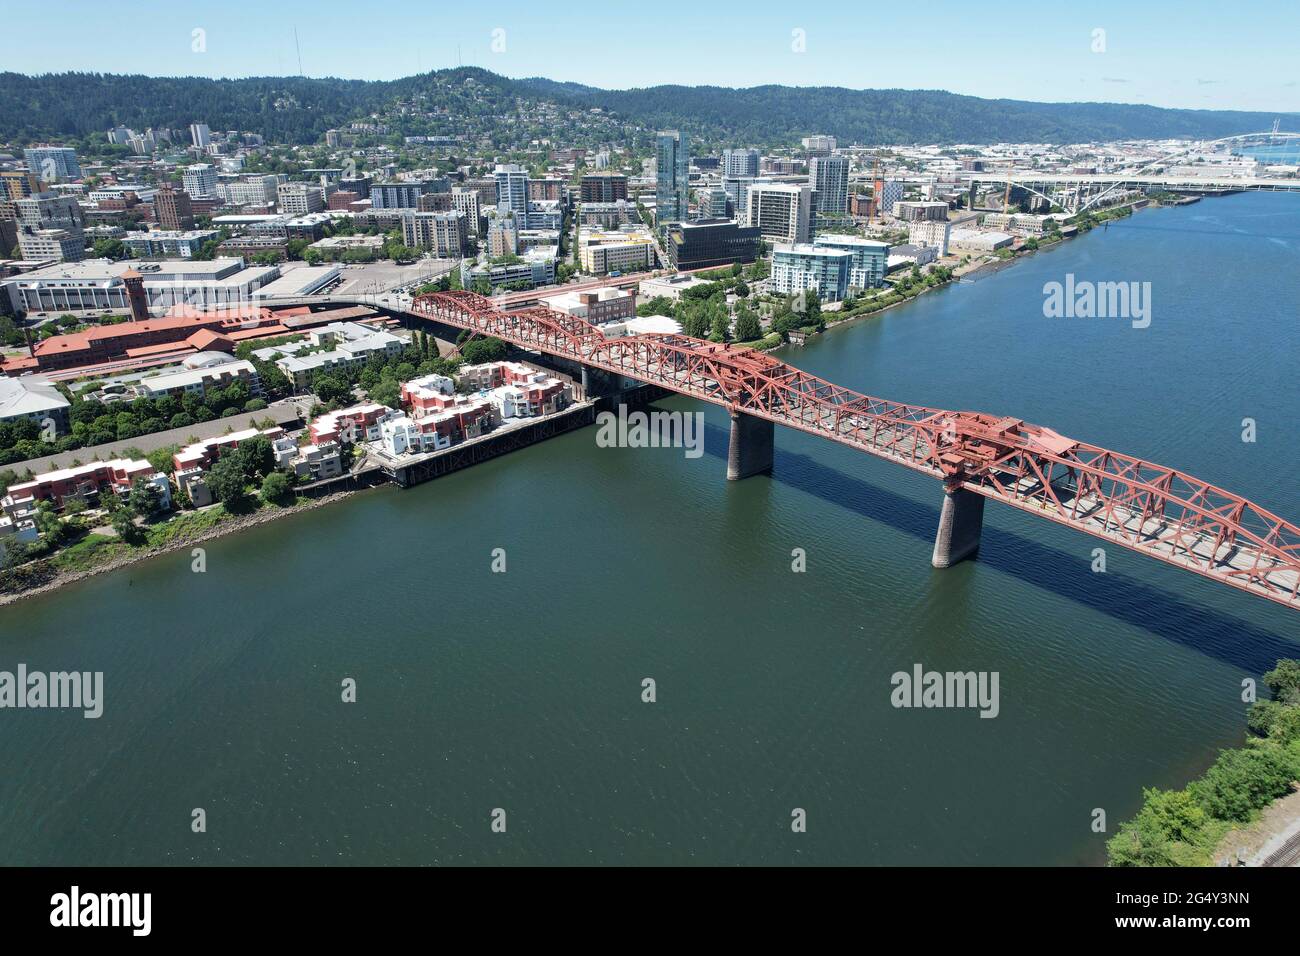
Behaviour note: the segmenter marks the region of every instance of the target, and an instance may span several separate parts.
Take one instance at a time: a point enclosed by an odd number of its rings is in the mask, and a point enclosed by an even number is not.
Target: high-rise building
[[[78,179],[82,178],[82,172],[74,150],[68,147],[46,146],[24,148],[24,158],[29,171],[33,173],[43,182]]]
[[[190,230],[193,225],[193,214],[189,195],[182,191],[176,190],[170,182],[160,185],[154,196],[155,219],[162,230],[175,231]]]
[[[431,250],[437,257],[459,257],[463,251],[466,233],[464,212],[456,211],[443,212],[412,212],[402,216],[403,240],[406,245],[415,248]]]
[[[816,192],[817,212],[821,214],[841,216],[848,213],[849,162],[847,157],[842,155],[831,155],[827,156],[814,156],[810,161],[810,186]]]
[[[321,211],[326,207],[322,187],[308,183],[281,183],[277,189],[277,208],[280,213],[295,216],[302,216]]]
[[[681,131],[671,130],[657,133],[656,166],[656,222],[660,224],[685,221],[688,216],[689,188],[689,154],[687,138]]]
[[[756,183],[749,186],[746,225],[759,228],[761,236],[776,242],[791,243],[808,243],[815,229],[815,210],[813,204],[813,189],[806,185]]]
[[[610,173],[584,174],[580,184],[580,200],[585,203],[590,202],[608,203],[627,199],[627,176],[620,174]]]
[[[51,192],[41,192],[9,201],[18,224],[33,229],[56,229],[65,230],[80,237],[83,231],[84,215],[80,205],[74,197]]]
[[[754,183],[765,184],[772,181],[755,177],[746,176],[744,177],[724,177],[723,182],[723,187],[728,196],[731,213],[742,225],[746,224],[748,213],[748,196],[749,190]]]
[[[421,197],[430,193],[450,192],[450,182],[444,178],[431,180],[372,183],[369,189],[369,197],[372,202],[372,209],[420,209]],[[348,180],[341,180],[346,184]]]
[[[193,198],[215,198],[218,179],[217,169],[210,164],[200,163],[185,168],[183,172],[183,189]]]
[[[527,228],[528,200],[528,172],[516,164],[496,165],[494,172],[494,177],[496,184],[496,203],[498,215],[503,216],[511,212],[521,220],[521,228]]]
[[[192,145],[197,149],[205,151],[211,142],[210,127],[204,123],[195,123],[190,125],[190,133],[192,141]]]
[[[760,155],[757,149],[726,149],[723,153],[721,168],[722,177],[757,177],[759,173]]]
[[[478,238],[480,230],[480,194],[475,190],[468,189],[454,188],[451,194],[453,207],[464,214],[464,223],[466,235]]]

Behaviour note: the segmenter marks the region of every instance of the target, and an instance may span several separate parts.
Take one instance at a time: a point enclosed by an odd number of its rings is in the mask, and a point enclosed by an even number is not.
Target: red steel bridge
[[[991,499],[1300,611],[1300,528],[1235,494],[1177,470],[1075,440],[1016,418],[916,406],[862,394],[822,380],[760,351],[667,333],[610,338],[585,321],[541,307],[503,312],[489,299],[469,291],[422,294],[413,301],[412,314],[615,374],[726,407],[732,418],[728,478],[740,478],[771,469],[774,423],[821,436],[934,477],[944,483],[945,499],[932,563],[943,568],[978,551],[984,499]]]

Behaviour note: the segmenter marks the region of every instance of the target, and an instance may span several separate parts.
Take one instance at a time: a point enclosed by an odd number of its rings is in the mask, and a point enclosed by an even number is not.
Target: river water
[[[410,490],[382,489],[207,544],[207,572],[193,573],[189,554],[169,555],[0,610],[0,669],[104,671],[104,716],[94,721],[72,711],[0,710],[0,854],[5,864],[259,863],[1099,864],[1107,835],[1093,832],[1094,809],[1104,809],[1110,831],[1139,806],[1142,786],[1179,786],[1243,736],[1241,681],[1300,651],[1296,613],[1113,547],[1104,574],[1091,571],[1096,540],[990,503],[978,560],[939,572],[928,565],[942,492],[933,480],[807,435],[778,429],[774,475],[725,482],[726,414],[675,398],[661,408],[706,413],[706,454],[690,459],[679,449],[599,449],[589,428]],[[1296,520],[1300,445],[1296,442],[1300,197],[1264,193],[1148,212],[821,338],[785,358],[833,381],[897,400],[1017,415],[1069,435],[1192,471]],[[891,707],[891,675],[915,666],[999,674],[999,713]],[[1151,323],[1043,317],[1044,284],[1071,274],[1080,280],[1151,282]],[[343,679],[356,680],[356,703],[341,702]],[[1257,441],[1242,442],[1243,418],[1254,418]],[[791,832],[794,809],[806,812],[806,833]],[[193,810],[204,809],[207,832],[192,832]],[[655,703],[642,702],[643,679],[655,680]],[[505,573],[492,572],[493,549],[504,549]],[[806,553],[806,571],[791,571],[793,549]],[[491,830],[495,809],[505,810],[506,833]]]

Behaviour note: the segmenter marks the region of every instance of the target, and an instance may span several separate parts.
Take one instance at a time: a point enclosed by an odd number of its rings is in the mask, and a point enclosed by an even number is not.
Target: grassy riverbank
[[[1142,809],[1106,843],[1110,866],[1209,866],[1218,863],[1225,836],[1235,829],[1255,822],[1263,809],[1293,793],[1300,776],[1300,661],[1283,659],[1262,678],[1272,697],[1251,704],[1246,721],[1251,734],[1243,747],[1221,751],[1217,760],[1203,775],[1180,790],[1145,789]],[[1291,799],[1286,806],[1300,815],[1300,805]]]
[[[274,504],[251,499],[234,512],[220,503],[197,511],[176,513],[166,520],[141,527],[141,538],[132,544],[115,535],[94,530],[49,555],[0,572],[0,607],[34,595],[48,592],[78,580],[115,570],[295,513],[313,509],[341,499],[356,492],[341,491],[319,498],[298,498],[289,504]]]

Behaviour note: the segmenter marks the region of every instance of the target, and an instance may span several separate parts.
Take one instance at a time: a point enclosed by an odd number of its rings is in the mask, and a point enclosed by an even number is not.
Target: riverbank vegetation
[[[1283,659],[1262,678],[1272,697],[1252,703],[1246,716],[1250,735],[1243,747],[1223,750],[1213,765],[1200,777],[1180,790],[1145,789],[1143,806],[1132,820],[1125,822],[1107,844],[1108,862],[1110,866],[1213,866],[1213,853],[1225,834],[1235,826],[1252,821],[1264,807],[1291,792],[1300,776],[1300,660]]]

